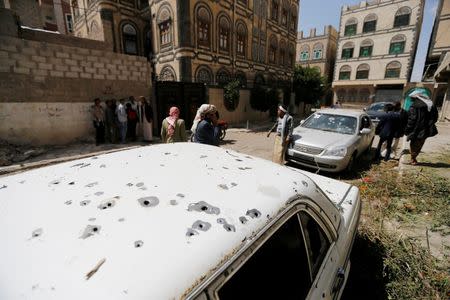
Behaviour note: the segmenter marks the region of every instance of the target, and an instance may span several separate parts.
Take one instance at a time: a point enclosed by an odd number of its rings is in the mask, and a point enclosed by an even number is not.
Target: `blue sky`
[[[300,13],[299,26],[298,30],[304,30],[305,35],[309,35],[309,30],[312,28],[317,28],[317,33],[322,33],[324,25],[333,25],[337,30],[339,26],[339,22],[341,6],[346,4],[351,5],[359,3],[359,0],[300,0]],[[421,78],[428,46],[428,44],[434,21],[435,12],[438,4],[438,0],[425,0],[424,18],[415,62],[412,75],[411,81],[421,81]]]

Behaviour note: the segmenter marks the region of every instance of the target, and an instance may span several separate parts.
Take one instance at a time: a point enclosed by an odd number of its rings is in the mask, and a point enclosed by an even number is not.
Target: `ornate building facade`
[[[357,5],[351,6],[344,6],[341,11],[340,30],[333,84],[334,100],[349,103],[353,102],[366,103],[370,101],[371,95],[375,95],[375,101],[394,101],[401,100],[403,96],[403,91],[409,81],[414,62],[422,22],[424,2],[423,0],[375,0],[373,1],[364,1]]]
[[[153,62],[155,77],[158,81],[200,82],[210,85],[221,85],[233,78],[238,78],[244,86],[251,86],[253,82],[266,83],[289,80],[294,66],[299,4],[299,0],[225,0],[221,1],[191,0],[168,0],[164,1],[148,0],[72,0],[75,36],[106,41],[114,51],[128,54],[147,56]]]

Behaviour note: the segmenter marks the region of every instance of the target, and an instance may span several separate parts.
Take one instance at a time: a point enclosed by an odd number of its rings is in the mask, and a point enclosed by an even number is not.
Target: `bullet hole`
[[[261,212],[256,209],[250,209],[252,210],[247,210],[246,215],[252,218],[252,219],[257,218],[259,218],[261,216]]]
[[[168,152],[165,152],[164,155],[170,155],[172,153]]]
[[[106,168],[106,166],[107,165],[104,164],[100,165],[100,168]]]
[[[105,209],[114,207],[116,203],[114,199],[107,199],[103,201],[97,206],[97,207],[102,210],[106,210]]]
[[[153,196],[148,196],[150,197],[143,197],[138,199],[138,202],[142,205],[140,206],[147,207],[153,207],[159,204],[159,199],[157,197]]]
[[[138,187],[143,187],[144,185],[144,183],[142,182],[140,182],[135,185]]]
[[[218,218],[217,221],[217,223],[221,224],[225,224],[226,222],[227,221],[223,218]]]
[[[82,166],[85,164],[83,163],[77,163],[79,164],[72,165],[71,168],[75,167]]]
[[[100,232],[101,226],[95,225],[87,225],[82,234],[80,237],[81,239],[85,239],[89,237],[95,235],[93,234],[98,234]]]
[[[129,187],[134,186],[132,185],[134,184],[130,183],[125,184]]]
[[[72,204],[72,200],[69,200],[64,203],[67,205],[71,205]]]
[[[134,243],[135,248],[139,248],[143,246],[144,242],[140,240],[136,241]]]
[[[105,193],[100,191],[98,192],[97,192],[93,195],[100,196],[104,194]]]
[[[232,182],[231,185],[233,187],[237,186],[239,184]]]
[[[72,181],[72,182],[69,183],[69,185],[74,185],[76,183]]]
[[[306,181],[302,181],[303,186],[308,187],[308,183]]]
[[[96,218],[89,218],[88,221],[92,222],[96,220]]]
[[[236,161],[240,162],[244,161],[241,159],[235,159]]]
[[[164,164],[160,164],[161,168],[162,167],[166,166]]]
[[[235,232],[236,230],[234,226],[229,224],[224,224],[223,228],[224,227],[226,231],[231,232]]]
[[[193,211],[204,212],[208,214],[214,214],[219,215],[220,213],[220,209],[217,207],[215,207],[203,201],[199,201],[201,202],[193,203],[189,204],[188,209],[188,211]]]
[[[18,182],[21,184],[24,184],[25,182],[25,180],[23,180]],[[0,188],[0,189],[6,187],[5,184],[4,186]]]
[[[84,186],[90,188],[95,186],[98,185],[98,182],[94,182],[90,183]]]
[[[208,157],[207,155],[201,155],[200,158],[202,159]]]
[[[248,167],[240,167],[237,169],[244,170],[249,170],[253,168]]]
[[[228,190],[228,186],[225,184],[219,184],[218,187],[225,190]]]
[[[88,164],[84,164],[79,168],[84,168],[90,166],[91,165],[89,162]]]
[[[253,159],[253,158],[249,156],[245,156],[245,158],[252,159]]]
[[[92,201],[88,200],[85,200],[80,202],[80,206],[86,206]]]
[[[181,198],[184,198],[185,196],[185,195],[181,193],[177,193],[179,194],[175,195]]]
[[[195,235],[198,235],[199,233],[197,231],[190,228],[188,228],[187,231],[186,235],[187,237],[191,237]]]
[[[125,220],[125,218],[119,218],[118,221],[120,222],[124,222]]]
[[[211,228],[211,224],[210,223],[199,220],[198,220],[194,222],[192,226],[192,229],[196,230],[205,231],[209,230]]]
[[[139,189],[144,191],[148,189],[145,187],[142,187]]]
[[[230,168],[226,167],[221,167],[224,169],[228,170]]]
[[[95,156],[90,159],[97,159],[99,158]]]
[[[242,216],[240,217],[239,218],[239,219],[241,223],[242,224],[246,224],[248,221],[246,217]]]
[[[56,185],[60,183],[60,181],[58,180],[53,180],[55,181],[51,181],[50,184]]]
[[[43,229],[41,228],[39,228],[35,230],[32,232],[32,238],[35,238],[41,236],[43,233]]]
[[[267,219],[270,219],[270,215],[268,213],[266,216]]]
[[[177,200],[170,200],[170,204],[174,206],[178,204]]]
[[[297,182],[295,181],[292,182],[296,185],[297,185]]]

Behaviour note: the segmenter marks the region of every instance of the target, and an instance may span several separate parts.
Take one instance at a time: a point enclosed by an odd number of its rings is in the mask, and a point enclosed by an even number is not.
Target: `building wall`
[[[440,56],[443,52],[450,51],[450,1],[440,0],[436,18],[434,31],[432,36],[431,45],[429,56]]]
[[[397,100],[400,96],[404,85],[409,81],[415,57],[422,20],[424,2],[420,0],[382,0],[378,2],[364,2],[350,7],[345,5],[341,10],[340,32],[333,81],[334,98],[342,101],[369,102],[368,94],[380,94],[376,101],[389,100]],[[396,28],[393,27],[395,16],[398,10],[405,6],[411,9],[409,25]],[[400,54],[389,54],[391,40],[397,35],[403,35],[406,39],[404,52]],[[399,78],[385,78],[386,66],[393,61],[401,64],[400,74]],[[375,32],[363,33],[363,26],[365,18],[371,14],[375,14],[377,19]],[[372,56],[368,57],[359,57],[361,44],[366,40],[371,40],[373,44]],[[354,36],[344,36],[346,23],[352,19],[357,19],[357,30]],[[357,67],[363,64],[369,64],[369,78],[356,80]],[[344,45],[349,42],[354,43],[353,57],[348,59],[342,58],[342,53]],[[349,66],[351,70],[351,76],[349,80],[339,80],[339,74],[343,66]],[[352,95],[348,97],[338,97],[338,93]]]
[[[324,27],[324,33],[320,35],[316,35],[316,28],[312,29],[308,37],[305,37],[303,31],[299,33],[296,46],[296,64],[304,66],[316,67],[320,69],[321,75],[325,77],[330,81],[331,81],[333,74],[333,70],[336,57],[336,51],[338,34],[335,28],[329,25]],[[321,44],[323,48],[322,53],[322,59],[315,59],[313,56],[314,45]],[[301,53],[305,46],[309,49],[309,59],[305,60],[301,60]]]
[[[145,58],[115,53],[104,50],[104,44],[99,42],[31,30],[23,30],[23,36],[0,36],[0,136],[12,143],[51,144],[69,143],[76,140],[89,138],[93,133],[90,110],[94,98],[109,99],[143,95],[149,98],[151,93],[150,66]],[[55,35],[58,39],[55,43]]]

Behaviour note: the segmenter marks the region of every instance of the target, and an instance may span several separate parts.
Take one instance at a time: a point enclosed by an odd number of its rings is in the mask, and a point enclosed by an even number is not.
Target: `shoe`
[[[413,165],[417,165],[417,163],[418,163],[416,159],[411,159],[410,164]]]

